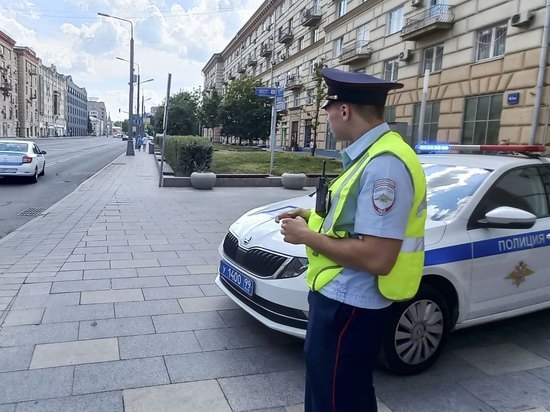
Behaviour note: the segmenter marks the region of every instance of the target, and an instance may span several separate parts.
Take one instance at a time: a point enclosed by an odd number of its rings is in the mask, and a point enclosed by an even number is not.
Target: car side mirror
[[[41,154],[45,155],[47,152],[43,150],[42,149]]]
[[[479,220],[478,222],[481,226],[488,227],[497,228],[526,229],[530,228],[536,223],[536,216],[533,214],[524,210],[507,206],[500,206],[486,213],[484,218]]]

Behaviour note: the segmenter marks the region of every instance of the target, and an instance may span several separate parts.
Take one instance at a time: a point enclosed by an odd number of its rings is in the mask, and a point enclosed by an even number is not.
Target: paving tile
[[[212,283],[211,284],[199,285],[200,289],[201,289],[205,296],[225,296],[225,294],[216,284]],[[200,276],[198,275],[192,275],[195,276]]]
[[[170,286],[196,285],[201,285],[212,284],[215,280],[216,274],[196,274],[192,275],[167,276],[165,276]]]
[[[193,257],[183,258],[163,258],[159,259],[160,266],[164,267],[177,266],[184,266],[189,269],[189,265],[205,265],[205,260],[201,257],[196,257],[197,253],[195,252]]]
[[[216,312],[204,312],[202,313],[178,314],[153,316],[153,322],[157,333],[196,330],[214,328],[219,328],[225,326],[224,322]]]
[[[111,284],[110,280],[106,279],[99,279],[97,280],[77,280],[73,281],[57,282],[52,286],[51,293],[79,292],[82,291],[107,290],[111,289]]]
[[[96,393],[88,395],[81,395],[51,399],[29,402],[22,402],[17,405],[17,412],[98,412],[124,412],[122,391],[115,392]]]
[[[525,370],[550,366],[550,361],[534,354],[514,344],[507,343],[492,345],[480,347],[474,347],[453,351],[459,356],[486,373],[490,375],[497,375]]]
[[[110,262],[111,268],[115,269],[122,268],[139,268],[152,267],[156,267],[160,266],[160,265],[157,259],[140,259],[138,260],[122,260],[114,261]]]
[[[178,299],[179,302],[184,312],[188,313],[193,312],[214,311],[219,310],[234,309],[238,308],[238,305],[225,295],[221,296],[213,296],[193,298]]]
[[[198,341],[193,332],[174,332],[170,333],[162,333],[147,335],[124,337],[119,338],[120,355],[122,359],[127,359],[149,357],[179,354],[202,351],[202,349]]]
[[[87,255],[85,254],[103,253],[107,253],[109,249],[105,246],[101,246],[103,247],[78,247],[74,249],[73,253],[76,254],[82,254]]]
[[[269,347],[271,348],[249,348],[229,350],[205,352],[166,356],[165,360],[172,382],[180,382],[219,378],[244,375],[266,373],[303,368],[303,354],[298,351],[286,351],[284,349]]]
[[[207,381],[193,382],[158,386],[149,388],[131,389],[124,391],[124,398],[125,412],[148,412],[156,410],[167,412],[181,412],[184,404],[184,409],[188,411],[196,411],[207,410],[210,412],[232,412],[218,383],[214,380]]]
[[[25,370],[29,367],[34,348],[33,346],[18,346],[14,347],[10,347],[0,348],[0,372],[5,372],[21,370]]]
[[[54,307],[46,309],[42,323],[54,323],[90,320],[105,319],[114,318],[114,311],[112,303],[106,303],[102,304],[90,304],[65,307]]]
[[[220,316],[223,320],[226,326],[232,327],[237,326],[244,326],[257,325],[258,321],[256,320],[250,315],[240,308],[236,309],[224,310],[217,311]]]
[[[82,304],[102,303],[115,302],[140,301],[144,301],[143,294],[141,289],[122,289],[120,290],[90,291],[82,292],[81,301]]]
[[[127,246],[112,246],[108,247],[108,252],[111,253],[131,253],[146,252],[150,252],[152,248],[148,245],[135,246],[131,246],[125,245]]]
[[[246,411],[252,409],[256,409],[270,407],[280,407],[288,405],[292,405],[303,402],[305,387],[305,374],[303,370],[293,370],[290,371],[270,373],[219,379],[220,386],[229,402],[233,411]]]
[[[163,359],[160,357],[131,360],[124,360],[118,361],[75,366],[74,375],[73,394],[82,394],[150,386],[166,384],[170,383],[168,375]]]
[[[34,325],[40,324],[44,313],[44,309],[25,309],[21,310],[13,310],[9,311],[3,324],[4,327],[9,326]]]
[[[43,308],[61,306],[67,306],[78,305],[80,301],[80,293],[64,293],[60,294],[31,296],[18,296],[13,304],[12,309],[26,309]]]
[[[188,265],[187,267],[190,273],[193,274],[213,274],[218,272],[218,265],[215,265],[211,264],[209,265]]]
[[[550,408],[550,387],[547,381],[542,380],[531,373],[522,371],[503,375],[491,376],[480,379],[474,379],[460,382],[460,386],[477,398],[482,400],[496,411],[501,412],[515,412],[532,408]]]
[[[152,321],[150,317],[144,317],[119,318],[111,319],[102,319],[91,321],[82,321],[80,324],[78,339],[80,340],[97,338],[112,337],[147,334],[155,333]]]
[[[118,302],[114,304],[115,308],[115,313],[117,318],[151,315],[171,314],[182,313],[181,307],[176,299],[170,300],[160,300],[136,302]]]
[[[52,282],[44,282],[46,283],[24,284],[22,285],[19,291],[19,296],[31,296],[44,295],[48,295],[52,286]]]
[[[112,269],[90,270],[85,270],[83,277],[85,279],[102,279],[121,278],[136,277],[137,273],[136,269],[132,268],[130,269]]]
[[[61,271],[76,270],[83,270],[102,269],[106,269],[110,268],[109,261],[99,261],[97,262],[72,262],[66,263],[61,267]]]
[[[190,273],[185,266],[173,266],[171,267],[167,267],[145,268],[137,268],[137,272],[140,277],[162,276],[177,275],[185,275]]]
[[[15,412],[16,404],[3,404],[1,405],[0,406],[0,412]]]
[[[13,326],[7,327],[3,327],[0,331],[0,346],[19,346],[43,343],[49,343],[76,340],[78,331],[78,323],[62,323],[58,324]]]
[[[79,270],[80,271],[72,271],[56,272],[50,276],[42,276],[42,274],[37,274],[33,273],[29,275],[25,281],[25,283],[53,282],[67,281],[78,280],[82,280],[83,276],[83,271]]]
[[[61,367],[35,370],[0,373],[0,400],[4,403],[10,403],[51,398],[66,396],[71,395],[71,391],[73,376],[73,367]]]
[[[134,278],[112,279],[111,283],[113,289],[119,289],[142,288],[165,287],[170,286],[164,277],[136,277]]]
[[[257,323],[252,326],[226,327],[222,328],[199,330],[194,332],[202,348],[207,351],[215,350],[230,349],[261,346],[265,346],[271,344],[286,344],[298,341],[293,338],[270,330]]]
[[[80,364],[119,360],[119,353],[118,342],[116,338],[110,338],[108,339],[97,339],[81,341],[44,344],[36,345],[32,359],[30,369],[47,368]]]
[[[143,294],[146,300],[167,299],[175,298],[194,297],[204,296],[202,292],[198,286],[191,285],[193,286],[158,287],[160,288],[147,288],[143,289]]]
[[[127,260],[132,259],[132,257],[131,253],[125,252],[127,253],[120,252],[122,253],[97,253],[89,254],[85,255],[85,261],[108,261],[123,260]]]

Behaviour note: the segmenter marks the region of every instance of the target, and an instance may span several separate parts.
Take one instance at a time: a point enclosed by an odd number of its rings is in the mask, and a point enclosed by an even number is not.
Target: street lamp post
[[[141,121],[143,129],[143,134],[145,134],[145,126],[144,122],[145,108],[145,101],[148,101],[152,99],[150,98],[145,99],[144,96],[144,92],[142,95],[142,121]]]
[[[130,23],[131,27],[130,51],[130,55],[129,84],[129,107],[128,114],[129,112],[128,123],[128,138],[126,154],[128,156],[134,156],[135,154],[132,138],[133,130],[133,87],[134,81],[133,77],[134,53],[134,46],[133,25],[132,21],[122,18],[98,12],[98,15],[123,21]]]

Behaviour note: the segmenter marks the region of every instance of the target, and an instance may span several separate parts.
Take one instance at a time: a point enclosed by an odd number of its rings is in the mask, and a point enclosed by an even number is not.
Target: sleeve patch
[[[381,179],[374,181],[372,196],[372,201],[374,209],[378,215],[384,215],[390,212],[393,207],[395,200],[395,181],[388,179]]]

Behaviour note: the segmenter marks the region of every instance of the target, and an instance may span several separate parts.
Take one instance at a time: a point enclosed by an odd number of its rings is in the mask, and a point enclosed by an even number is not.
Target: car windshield
[[[434,164],[423,164],[426,176],[427,184],[427,219],[434,221],[439,221],[452,219],[463,207],[485,179],[490,175],[491,171],[486,169],[461,166]]]
[[[28,148],[28,144],[26,143],[14,143],[0,142],[0,151],[9,152],[27,152]]]

